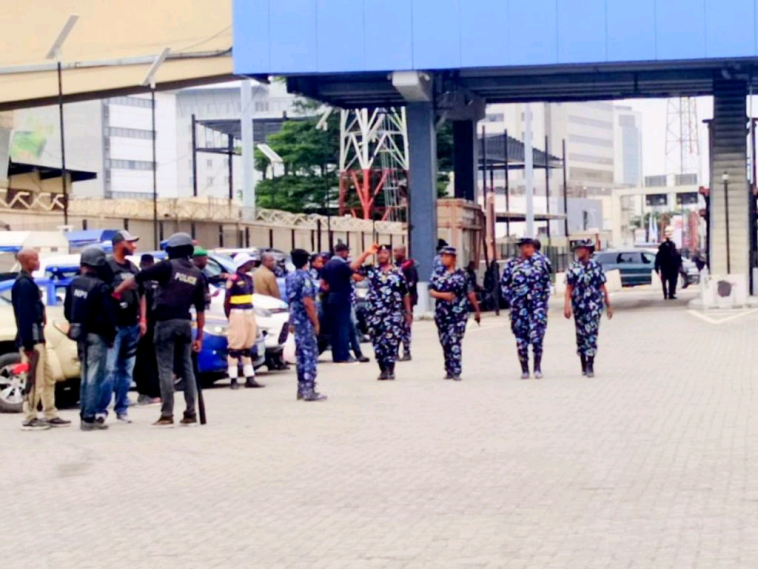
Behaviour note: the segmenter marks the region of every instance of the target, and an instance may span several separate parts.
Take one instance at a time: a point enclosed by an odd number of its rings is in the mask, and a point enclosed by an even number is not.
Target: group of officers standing
[[[81,270],[68,287],[63,310],[70,325],[68,336],[77,343],[82,367],[80,409],[81,430],[104,430],[111,399],[118,422],[130,423],[128,391],[133,378],[144,383],[145,379],[134,374],[137,351],[152,348],[159,382],[161,413],[156,426],[173,426],[174,374],[184,379],[185,410],[180,424],[196,424],[197,374],[191,353],[201,351],[206,308],[210,305],[209,282],[202,270],[205,251],[196,247],[189,234],[173,234],[166,245],[167,259],[158,263],[143,256],[140,271],[127,257],[135,252],[137,238],[122,230],[113,235],[113,254],[109,258],[101,248],[89,247],[81,253]],[[348,247],[339,243],[331,260],[296,248],[290,255],[296,270],[287,276],[286,290],[290,309],[290,327],[295,337],[298,381],[297,398],[308,402],[327,399],[316,390],[318,343],[322,316],[328,313],[334,362],[357,361],[349,356],[350,336],[355,334],[354,284],[358,281],[367,281],[367,325],[382,380],[394,380],[397,360],[411,360],[412,309],[418,300],[416,263],[406,257],[405,248],[375,244],[351,261]],[[534,378],[542,378],[543,339],[546,331],[552,267],[533,238],[518,241],[519,255],[505,263],[500,283],[503,296],[510,306],[510,317],[523,379],[530,378],[529,350],[532,346]],[[24,250],[18,256],[22,269],[11,293],[18,327],[17,343],[29,368],[23,428],[42,429],[71,424],[56,415],[53,382],[45,354],[44,335],[45,311],[31,274],[40,267],[37,252]],[[471,310],[478,324],[482,316],[470,276],[457,266],[457,250],[441,242],[429,282],[429,294],[435,301],[434,318],[444,358],[445,379],[461,381],[462,342]],[[600,317],[605,306],[609,319],[613,314],[602,268],[591,258],[594,246],[590,240],[575,246],[576,261],[567,269],[564,315],[575,320],[577,349],[584,375],[593,376]],[[256,380],[251,355],[257,331],[253,309],[254,278],[249,275],[254,259],[243,252],[235,258],[236,274],[227,275],[224,307],[228,320],[228,373],[232,388],[238,387],[238,366],[241,362],[246,387],[263,387]],[[193,338],[191,310],[196,310],[196,332]],[[45,419],[38,419],[37,408],[41,401]],[[360,361],[369,361],[357,351]],[[366,263],[374,255],[375,264]]]

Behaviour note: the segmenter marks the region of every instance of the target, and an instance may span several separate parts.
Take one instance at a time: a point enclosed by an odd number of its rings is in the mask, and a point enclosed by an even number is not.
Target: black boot
[[[234,390],[239,389],[239,385],[237,379],[238,378],[232,378],[230,382],[230,388]]]
[[[590,378],[594,377],[594,356],[589,356],[587,359],[586,376]]]
[[[582,375],[585,376],[587,375],[587,359],[585,355],[581,353],[580,357],[582,369]]]
[[[387,380],[388,378],[388,372],[387,367],[381,364],[379,365],[380,369],[380,374],[377,379],[381,381],[383,380]]]
[[[395,364],[393,361],[393,363],[387,365],[387,379],[390,380],[394,380],[396,379],[395,374]]]
[[[519,356],[519,360],[521,365],[522,372],[521,379],[524,380],[529,379],[530,376],[529,371],[529,367],[528,356]]]
[[[540,353],[539,355],[535,354],[534,357],[534,375],[535,379],[542,379],[543,375],[541,369],[541,362],[542,356]]]

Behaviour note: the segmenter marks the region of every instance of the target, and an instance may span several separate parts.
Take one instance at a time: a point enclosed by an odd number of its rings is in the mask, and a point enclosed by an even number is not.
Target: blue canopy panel
[[[758,55],[756,27],[756,0],[504,0],[391,0],[360,2],[353,0],[233,0],[234,73],[250,75],[326,74],[410,70],[470,69],[636,62],[683,62],[719,59],[754,58]]]
[[[0,246],[0,253],[15,253],[19,252],[22,248],[22,246],[8,245],[4,245],[6,246]]]

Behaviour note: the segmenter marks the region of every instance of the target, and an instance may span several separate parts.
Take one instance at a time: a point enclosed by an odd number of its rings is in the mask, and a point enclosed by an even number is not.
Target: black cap
[[[349,246],[344,243],[340,242],[334,247],[335,252],[349,251]]]
[[[517,244],[520,248],[520,246],[529,245],[535,246],[536,244],[534,238],[524,237],[518,240]]]
[[[135,242],[139,241],[139,237],[131,235],[127,230],[120,230],[113,234],[111,239],[112,245],[116,246],[115,245],[124,241],[131,242]]]

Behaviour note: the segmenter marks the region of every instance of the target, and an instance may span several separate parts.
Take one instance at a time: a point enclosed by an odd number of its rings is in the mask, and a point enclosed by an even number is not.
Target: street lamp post
[[[68,225],[68,204],[67,175],[65,149],[64,115],[63,110],[62,71],[61,52],[62,54],[62,47],[72,29],[78,20],[78,15],[70,15],[47,54],[45,59],[55,59],[57,63],[58,96],[59,118],[61,153],[61,173],[64,225]]]
[[[154,244],[155,248],[159,247],[157,201],[157,155],[156,132],[156,113],[155,96],[156,84],[155,77],[158,69],[165,60],[170,52],[170,48],[166,47],[156,57],[141,84],[144,86],[149,86],[151,90],[151,110],[152,132],[152,150],[153,198],[153,222]]]

